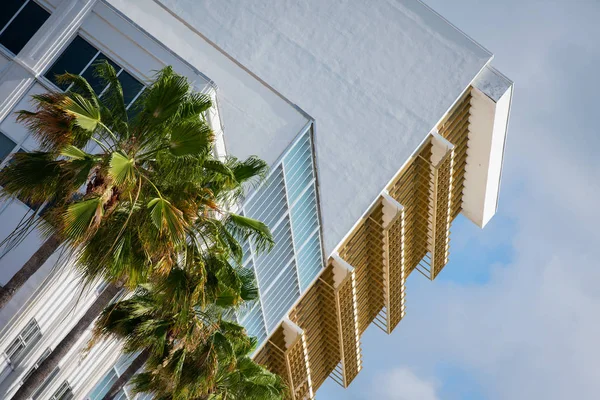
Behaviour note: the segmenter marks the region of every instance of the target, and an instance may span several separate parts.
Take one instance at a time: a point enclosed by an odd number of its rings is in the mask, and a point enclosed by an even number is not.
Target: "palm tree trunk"
[[[4,287],[0,288],[0,309],[2,309],[13,297],[17,292],[27,281],[50,257],[58,248],[62,242],[57,234],[52,234],[29,259],[23,266],[9,281]]]
[[[123,373],[119,377],[113,384],[110,389],[105,395],[102,400],[113,400],[114,397],[118,395],[120,391],[140,368],[145,364],[148,359],[150,355],[150,351],[147,348],[138,355]]]
[[[45,380],[78,340],[99,314],[110,302],[119,291],[121,287],[114,284],[109,284],[72,329],[53,350],[52,352],[27,379],[13,396],[11,400],[28,400],[35,391]]]

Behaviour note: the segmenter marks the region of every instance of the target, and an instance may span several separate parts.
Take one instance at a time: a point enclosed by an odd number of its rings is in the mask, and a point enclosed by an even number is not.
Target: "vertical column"
[[[386,333],[390,334],[402,318],[404,314],[405,260],[405,243],[404,234],[405,228],[404,211],[404,207],[385,191],[382,195],[383,210],[384,250],[384,287],[385,295],[386,319],[385,323]]]
[[[452,183],[454,150],[454,146],[436,131],[432,133],[432,156],[431,154],[432,173],[430,215],[430,235],[431,239],[430,250],[431,258],[430,279],[433,280],[441,271],[448,261],[450,227],[451,217]]]
[[[332,260],[336,306],[336,311],[338,322],[338,327],[340,346],[340,354],[342,370],[343,386],[347,387],[361,370],[362,366],[358,320],[357,298],[356,287],[356,280],[354,268],[341,258],[338,254],[333,254]]]
[[[304,332],[298,325],[286,318],[282,324],[284,338],[286,347],[285,352],[285,358],[288,375],[289,384],[292,398],[300,400],[305,399],[313,399],[314,397],[307,347]]]
[[[213,106],[207,110],[206,115],[208,123],[213,131],[215,136],[213,153],[215,157],[221,160],[225,159],[227,155],[226,147],[224,139],[224,133],[222,123],[220,116],[220,111],[217,93],[217,88],[211,83],[206,92],[211,98]]]
[[[55,58],[70,39],[77,31],[82,22],[98,0],[63,0],[40,29],[9,65],[4,68],[0,77],[0,121],[4,119],[33,83],[36,77],[38,77]]]

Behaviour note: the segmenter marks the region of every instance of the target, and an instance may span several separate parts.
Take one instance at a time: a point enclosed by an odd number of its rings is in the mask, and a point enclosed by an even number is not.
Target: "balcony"
[[[328,377],[344,387],[348,386],[362,368],[360,338],[371,323],[390,335],[405,315],[405,280],[415,270],[433,281],[448,263],[451,222],[461,213],[468,145],[471,95],[469,90],[400,172],[329,260],[326,268],[297,304],[290,311],[287,318],[257,353],[255,359],[283,377],[289,386],[291,399],[310,399]],[[290,341],[290,332],[296,331],[294,339]]]

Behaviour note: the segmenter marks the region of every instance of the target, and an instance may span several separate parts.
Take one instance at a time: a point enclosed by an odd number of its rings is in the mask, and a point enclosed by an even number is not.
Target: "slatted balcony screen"
[[[289,357],[291,350],[279,336],[279,326],[265,345],[257,353],[255,359],[283,377],[290,386],[290,396],[294,399],[312,398],[302,382],[310,382],[312,391],[316,391],[328,377],[344,387],[349,385],[361,369],[360,337],[372,323],[390,334],[405,315],[405,280],[415,270],[434,280],[448,262],[451,223],[461,211],[469,130],[470,96],[468,91],[438,127],[439,134],[433,133],[407,164],[339,247],[338,253],[330,258],[327,266],[294,307],[289,311],[288,316],[303,332],[306,357]],[[336,281],[334,265],[337,256],[352,271],[342,282]],[[290,375],[290,371],[309,371],[309,376]],[[300,250],[297,255],[302,259],[306,256]],[[291,224],[294,230],[294,213]]]

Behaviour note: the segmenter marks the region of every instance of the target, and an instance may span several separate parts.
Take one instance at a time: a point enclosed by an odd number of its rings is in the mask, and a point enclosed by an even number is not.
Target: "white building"
[[[404,315],[404,281],[414,269],[433,280],[449,259],[449,226],[460,212],[482,228],[496,212],[505,139],[513,84],[491,66],[492,54],[417,0],[376,1],[256,0],[251,2],[174,0],[7,0],[0,17],[0,158],[5,163],[10,152],[35,150],[36,143],[11,112],[29,107],[29,96],[54,88],[53,75],[68,70],[91,78],[90,65],[99,58],[108,58],[118,69],[126,98],[133,103],[155,71],[169,64],[193,81],[196,89],[210,94],[217,105],[208,117],[217,135],[217,154],[257,155],[272,165],[269,180],[249,195],[243,206],[244,214],[266,221],[278,242],[271,254],[257,255],[246,245],[244,263],[255,269],[262,298],[236,317],[262,344],[255,357],[285,378],[297,398],[311,397],[328,376],[346,387],[361,369],[360,336],[372,322],[389,334]],[[68,332],[99,292],[93,288],[82,290],[72,269],[56,256],[35,274],[0,313],[0,397],[9,398],[32,368]],[[102,343],[82,354],[89,338],[88,331],[33,398],[99,398],[128,363],[116,342]],[[0,284],[6,283],[40,245],[36,233],[0,259]],[[25,204],[15,201],[0,205],[1,239],[7,236],[30,211]]]

